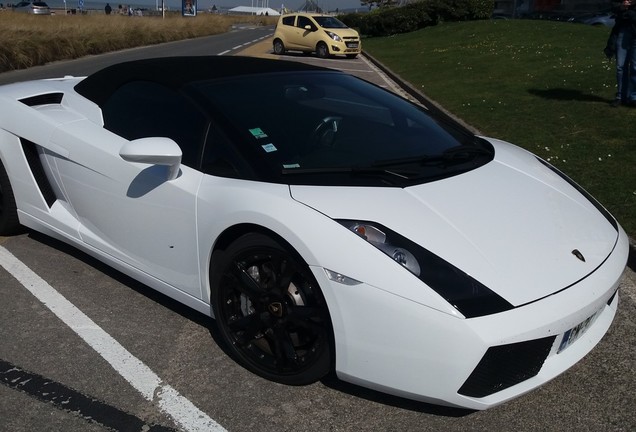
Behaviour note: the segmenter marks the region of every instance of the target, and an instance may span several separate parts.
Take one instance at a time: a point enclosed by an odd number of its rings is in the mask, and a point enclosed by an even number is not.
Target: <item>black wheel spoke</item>
[[[249,315],[227,323],[234,333],[236,343],[242,347],[245,347],[257,338],[258,335],[262,333],[262,324],[256,313]]]
[[[276,363],[279,370],[284,369],[290,366],[298,363],[298,357],[291,339],[285,328],[281,325],[276,325],[273,329],[273,351],[277,361]]]
[[[288,262],[286,262],[279,277],[279,285],[283,294],[287,292],[293,278],[296,274],[296,268]]]
[[[257,299],[262,296],[264,292],[259,283],[250,276],[242,263],[236,262],[236,268],[238,275],[238,282],[237,287],[241,292],[247,296],[252,299]]]
[[[254,327],[259,325],[260,321],[258,315],[254,313],[248,315],[228,320],[228,325],[231,330],[236,332],[237,331],[247,330]]]
[[[305,321],[309,319],[322,319],[321,311],[320,307],[302,306],[293,306],[289,307],[288,314],[288,319],[289,319],[295,322],[300,321]]]
[[[236,335],[235,341],[241,348],[245,348],[255,341],[260,333],[259,328],[251,328],[243,333]]]
[[[295,306],[290,308],[287,316],[287,320],[295,325],[311,332],[316,335],[324,331],[325,331],[321,309],[318,307]]]
[[[283,256],[277,254],[270,257],[270,261],[267,265],[263,265],[263,269],[267,270],[270,284],[268,286],[269,289],[276,291],[277,294],[284,294],[287,289],[289,282],[285,282],[286,277],[285,276],[290,265],[284,256]]]

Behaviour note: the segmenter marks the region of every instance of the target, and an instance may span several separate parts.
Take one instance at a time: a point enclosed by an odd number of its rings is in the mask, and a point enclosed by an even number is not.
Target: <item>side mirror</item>
[[[164,165],[169,167],[168,176],[167,181],[177,178],[182,156],[182,152],[179,146],[171,138],[157,137],[150,137],[148,138],[142,138],[131,141],[123,145],[119,153],[121,158],[126,161],[156,165]]]
[[[311,25],[307,24],[309,25],[305,25],[304,28],[305,30],[310,31],[314,31]]]

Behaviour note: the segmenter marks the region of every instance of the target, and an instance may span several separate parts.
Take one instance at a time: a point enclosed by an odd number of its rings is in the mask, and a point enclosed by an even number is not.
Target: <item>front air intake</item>
[[[475,369],[457,393],[467,396],[481,398],[518,384],[538,374],[554,343],[556,336],[510,344],[497,346],[489,348]]]

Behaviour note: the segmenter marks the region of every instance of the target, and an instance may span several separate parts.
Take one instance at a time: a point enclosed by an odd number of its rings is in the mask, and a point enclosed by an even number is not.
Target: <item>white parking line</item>
[[[148,367],[128,351],[80,310],[7,250],[0,245],[0,265],[4,268],[40,301],[96,351],[125,379],[149,401],[155,405],[164,413],[169,416],[186,432],[223,431],[226,430],[165,382]]]
[[[271,37],[272,33],[264,36],[242,44],[221,52],[216,55],[221,56],[222,56],[233,51],[239,50],[245,47],[251,46],[252,45],[264,39]]]

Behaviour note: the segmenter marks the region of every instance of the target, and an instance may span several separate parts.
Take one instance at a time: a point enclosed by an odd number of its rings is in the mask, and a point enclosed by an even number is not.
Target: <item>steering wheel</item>
[[[312,133],[312,144],[317,146],[334,147],[337,133],[343,117],[335,116],[327,116],[321,120],[319,124],[315,127]]]

